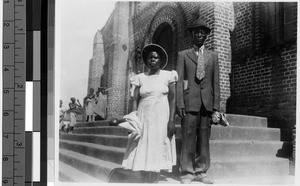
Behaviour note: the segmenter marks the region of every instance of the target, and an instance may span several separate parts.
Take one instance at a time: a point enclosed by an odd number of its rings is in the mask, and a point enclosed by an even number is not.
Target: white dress
[[[95,108],[95,113],[96,113],[101,116],[101,117],[106,118],[106,114],[107,102],[107,95],[103,95],[100,91],[98,98],[96,95],[95,102],[96,102],[97,100],[97,104],[95,103],[95,105],[94,110]]]
[[[134,171],[138,171],[141,170],[158,172],[162,170],[172,171],[172,166],[176,164],[176,158],[175,135],[173,136],[171,140],[167,137],[167,126],[169,119],[169,115],[168,90],[168,85],[178,80],[178,76],[176,71],[171,71],[159,70],[156,74],[148,76],[148,73],[142,73],[138,75],[132,83],[137,86],[140,86],[140,93],[141,99],[138,105],[137,115],[141,123],[142,123],[141,136],[139,140],[129,139],[127,147],[122,164],[126,169],[130,169]]]
[[[86,115],[94,115],[94,108],[95,100],[94,96],[92,97],[87,97],[86,102],[87,100],[86,111]]]

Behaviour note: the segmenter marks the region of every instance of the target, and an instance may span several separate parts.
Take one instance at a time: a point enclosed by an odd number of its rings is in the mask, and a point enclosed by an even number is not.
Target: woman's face
[[[149,53],[147,57],[147,66],[150,68],[148,69],[155,70],[160,68],[160,63],[161,63],[159,54],[157,52],[153,51]]]

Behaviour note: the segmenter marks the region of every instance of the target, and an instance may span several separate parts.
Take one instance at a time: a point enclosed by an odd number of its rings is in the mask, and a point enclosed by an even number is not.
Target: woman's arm
[[[175,124],[174,120],[175,116],[175,110],[176,104],[175,106],[176,100],[175,102],[176,98],[176,94],[175,83],[173,83],[169,85],[169,95],[168,93],[169,107],[170,113],[168,125],[168,137],[171,138],[175,133]]]
[[[168,98],[169,102],[170,114],[169,120],[170,120],[174,121],[175,111],[176,104],[175,106],[176,94],[175,83],[173,83],[169,85],[169,91]]]
[[[78,108],[79,107],[83,107],[82,106],[77,98],[78,105],[77,103]]]
[[[133,96],[132,111],[137,111],[139,98],[139,93],[140,87],[139,86],[135,86]]]

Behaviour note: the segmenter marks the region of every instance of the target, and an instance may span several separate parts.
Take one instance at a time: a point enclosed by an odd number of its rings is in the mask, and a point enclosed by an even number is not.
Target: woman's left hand
[[[169,120],[171,121],[168,122],[168,132],[167,130],[168,133],[167,134],[170,139],[171,139],[173,135],[174,135],[176,131],[175,132],[176,127],[175,129],[175,125],[174,121]]]

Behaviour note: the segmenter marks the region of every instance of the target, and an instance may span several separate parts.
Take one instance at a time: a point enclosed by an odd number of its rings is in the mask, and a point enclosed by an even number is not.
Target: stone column
[[[111,76],[108,83],[111,88],[108,92],[108,119],[117,117],[118,119],[124,115],[125,105],[125,91],[127,86],[126,77],[126,68],[128,60],[129,54],[129,33],[128,28],[129,10],[129,2],[117,2],[115,8],[113,20],[113,28],[112,33],[113,37],[113,41],[111,45],[113,52],[112,50],[113,55],[109,62],[109,76]]]
[[[100,30],[98,30],[96,34],[95,34],[93,46],[93,58],[90,60],[89,73],[88,87],[87,91],[89,91],[90,88],[94,88],[95,91],[100,87],[101,77],[103,73],[103,66],[105,61],[104,54],[102,38],[102,36],[100,32]]]

